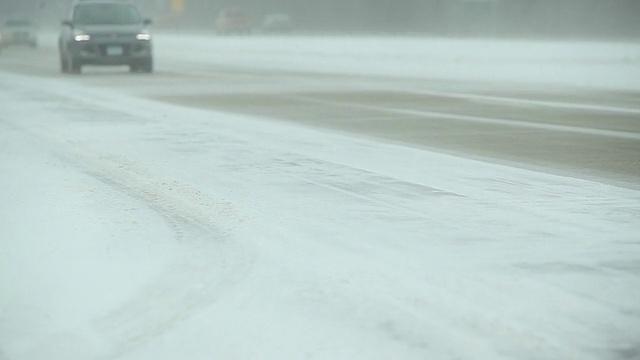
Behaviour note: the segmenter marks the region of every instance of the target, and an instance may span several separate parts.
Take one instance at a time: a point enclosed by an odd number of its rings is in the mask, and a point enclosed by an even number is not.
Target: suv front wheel
[[[60,56],[60,69],[62,73],[68,73],[69,71],[68,63],[65,57],[61,55]]]
[[[68,73],[77,74],[81,73],[82,64],[79,59],[68,53],[61,52],[60,57],[60,69],[62,73]]]
[[[148,59],[146,60],[140,61],[129,64],[130,72],[135,72],[152,73],[153,71],[153,61],[152,59]]]
[[[76,74],[77,74],[81,73],[82,65],[79,60],[71,55],[69,55],[67,59],[68,69],[69,73]]]

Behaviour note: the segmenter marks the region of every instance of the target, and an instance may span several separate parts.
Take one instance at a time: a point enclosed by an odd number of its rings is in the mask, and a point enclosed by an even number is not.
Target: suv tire
[[[60,71],[63,73],[67,73],[69,72],[69,68],[68,63],[65,57],[64,56],[60,56]]]
[[[130,69],[131,72],[135,72],[152,73],[153,71],[153,63],[152,59],[149,59],[144,61],[133,63],[129,65]]]
[[[79,74],[81,73],[82,65],[79,61],[79,60],[70,55],[67,59],[67,64],[68,72],[74,74]]]

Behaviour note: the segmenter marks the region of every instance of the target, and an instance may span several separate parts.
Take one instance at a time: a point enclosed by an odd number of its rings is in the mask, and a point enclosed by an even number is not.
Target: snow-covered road
[[[154,88],[154,76],[120,76],[106,69],[78,78],[55,75],[55,63],[30,70],[38,76],[0,69],[0,295],[0,359],[462,359],[636,359],[640,351],[640,191],[593,180],[479,160],[381,140],[255,116],[175,105],[142,97],[194,92],[198,85],[186,86],[176,78],[174,88]],[[198,56],[184,51],[184,64],[192,64],[179,74],[180,52],[166,57],[167,78],[197,76]],[[328,46],[324,38],[317,41],[323,59],[345,53],[343,45]],[[208,90],[225,87],[240,92],[254,89],[222,78]],[[285,60],[282,51],[268,59],[285,67],[300,60],[298,51]],[[637,102],[609,105],[637,120]],[[622,127],[611,130],[630,135],[625,141],[638,142],[637,132]],[[545,107],[550,103],[531,99],[522,108]],[[179,40],[190,47],[202,37]],[[396,54],[411,51],[399,41]],[[232,63],[231,39],[224,39]],[[236,54],[249,51],[239,42]],[[277,49],[280,39],[268,39]],[[376,75],[391,75],[369,67]]]

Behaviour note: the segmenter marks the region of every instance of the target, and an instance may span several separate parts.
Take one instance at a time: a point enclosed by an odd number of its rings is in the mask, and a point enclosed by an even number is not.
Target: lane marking
[[[640,109],[634,108],[614,106],[598,105],[582,104],[566,102],[561,102],[538,100],[525,99],[521,98],[504,97],[484,95],[461,93],[457,94],[444,92],[417,90],[419,91],[401,91],[414,94],[470,100],[475,100],[496,102],[509,104],[532,105],[551,108],[566,109],[582,110],[619,113],[626,114],[640,115]]]
[[[549,124],[517,120],[495,118],[447,113],[443,112],[416,110],[411,110],[371,105],[358,104],[320,99],[304,96],[287,96],[283,98],[320,104],[343,107],[379,111],[398,114],[438,118],[480,123],[518,127],[543,130],[552,131],[558,131],[597,136],[602,136],[634,140],[640,140],[640,133],[578,127],[574,126],[553,124]]]

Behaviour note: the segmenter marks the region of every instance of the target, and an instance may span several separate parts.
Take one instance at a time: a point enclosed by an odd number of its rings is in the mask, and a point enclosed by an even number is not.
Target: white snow
[[[316,71],[320,73],[337,73],[422,78],[420,79],[464,81],[463,86],[469,86],[469,82],[487,82],[491,84],[533,84],[552,87],[569,86],[623,90],[638,90],[640,86],[640,42],[559,41],[450,39],[415,37],[344,36],[254,37],[213,37],[206,35],[188,37],[168,34],[156,46],[165,62],[177,58],[184,63],[184,70],[197,71],[198,65],[214,63],[289,70]]]
[[[640,350],[640,191],[473,160],[368,139],[255,118],[169,105],[53,77],[48,79],[0,72],[0,359],[421,359],[632,359]],[[637,45],[532,43],[516,51],[506,42],[431,41],[416,39],[360,39],[356,48],[349,39],[317,38],[224,39],[168,36],[158,40],[159,66],[176,67],[182,60],[186,71],[198,72],[197,64],[260,60],[262,67],[466,80],[635,89],[639,88]],[[486,53],[502,54],[505,46],[510,48],[499,65]],[[472,62],[461,73],[455,64]]]

